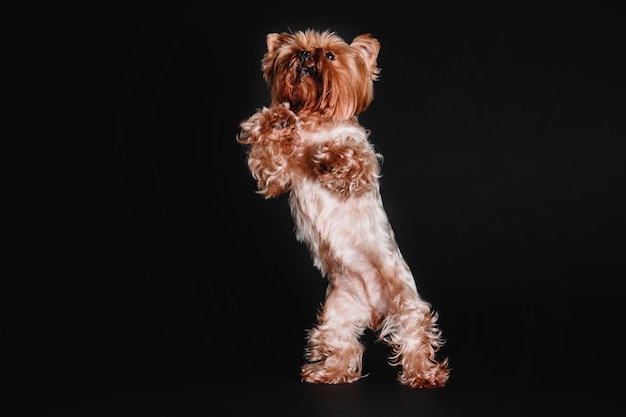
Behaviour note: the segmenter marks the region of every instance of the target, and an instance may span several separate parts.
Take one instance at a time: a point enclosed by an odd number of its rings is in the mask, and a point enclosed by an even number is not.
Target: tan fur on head
[[[307,30],[293,33],[273,33],[266,35],[267,51],[262,60],[263,75],[271,91],[272,104],[289,103],[295,112],[310,112],[336,120],[347,120],[365,110],[374,98],[373,84],[381,70],[377,66],[377,59],[380,48],[379,42],[368,34],[358,35],[350,45],[333,32],[327,31],[321,32]]]
[[[397,380],[413,389],[445,386],[450,371],[447,360],[437,361],[436,354],[444,342],[437,324],[437,315],[428,303],[419,296],[414,278],[398,247],[380,196],[380,156],[369,141],[369,132],[359,124],[356,115],[365,110],[373,98],[373,84],[379,73],[376,63],[380,45],[370,34],[359,35],[349,45],[332,32],[308,30],[304,32],[267,34],[267,52],[263,59],[263,73],[271,92],[272,103],[242,122],[237,141],[247,147],[248,166],[257,183],[258,192],[268,199],[287,192],[297,239],[307,245],[315,265],[328,280],[326,298],[316,324],[307,334],[306,361],[302,368],[302,380],[307,382],[333,384],[353,382],[361,378],[364,347],[359,340],[366,327],[378,332],[379,339],[390,346],[390,363],[401,367]]]

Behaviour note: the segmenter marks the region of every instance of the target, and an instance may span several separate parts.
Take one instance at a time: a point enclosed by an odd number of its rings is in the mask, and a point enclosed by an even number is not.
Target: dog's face
[[[377,78],[380,71],[376,63],[380,47],[379,42],[368,34],[358,35],[350,45],[334,33],[329,31],[320,32],[312,30],[291,33],[271,33],[267,35],[267,50],[262,61],[263,76],[271,91],[272,104],[289,103],[295,113],[307,112],[317,114],[337,120],[346,120],[366,109],[373,99],[373,83]]]

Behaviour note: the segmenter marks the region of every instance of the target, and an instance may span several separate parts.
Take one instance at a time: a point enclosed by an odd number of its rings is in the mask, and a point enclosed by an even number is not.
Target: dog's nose
[[[303,63],[308,59],[311,57],[311,53],[308,51],[302,51],[298,53],[298,58],[300,59],[301,63]]]

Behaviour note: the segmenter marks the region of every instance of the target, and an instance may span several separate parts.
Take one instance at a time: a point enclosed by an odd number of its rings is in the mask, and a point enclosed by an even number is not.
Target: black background
[[[20,267],[10,275],[5,330],[10,351],[3,373],[18,395],[10,394],[23,408],[38,407],[47,415],[154,416],[247,415],[265,412],[274,415],[484,416],[592,412],[602,416],[624,407],[617,390],[623,370],[624,180],[625,94],[623,34],[624,13],[608,5],[572,5],[431,2],[400,6],[389,2],[377,4],[301,3],[226,4],[220,9],[199,3],[151,4],[81,10],[80,29],[68,31],[67,57],[47,64],[62,76],[48,79],[59,98],[70,98],[68,107],[56,102],[34,109],[57,119],[55,137],[77,137],[76,142],[57,139],[42,148],[52,167],[31,174],[37,187],[24,193],[36,198],[21,214],[26,216],[7,256]],[[375,102],[359,117],[384,159],[380,189],[400,247],[414,273],[420,293],[437,309],[453,371],[447,388],[415,392],[394,382],[395,370],[386,365],[387,350],[366,333],[365,379],[347,386],[314,386],[298,381],[306,334],[324,297],[325,285],[304,247],[296,241],[285,195],[269,201],[257,195],[241,146],[235,142],[239,122],[270,101],[260,68],[267,33],[306,29],[332,29],[348,41],[366,31],[382,42]]]

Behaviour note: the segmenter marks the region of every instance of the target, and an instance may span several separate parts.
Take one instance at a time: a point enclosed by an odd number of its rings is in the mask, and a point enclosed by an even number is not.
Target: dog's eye
[[[336,59],[336,55],[333,52],[329,51],[325,53],[325,55],[328,60],[333,61]]]

